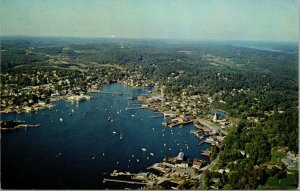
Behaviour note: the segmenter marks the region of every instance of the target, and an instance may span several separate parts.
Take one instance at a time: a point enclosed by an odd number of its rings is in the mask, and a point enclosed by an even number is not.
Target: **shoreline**
[[[136,89],[151,88],[151,86],[147,87],[130,86],[125,83],[125,81],[120,81],[116,82],[112,82],[108,83],[100,84],[99,89],[95,90],[88,90],[85,94],[81,95],[72,95],[54,96],[46,98],[49,99],[49,103],[43,102],[39,103],[35,103],[30,106],[26,105],[21,105],[11,106],[1,107],[0,114],[3,113],[28,113],[40,111],[48,108],[49,109],[55,106],[54,102],[64,100],[62,101],[75,102],[79,102],[92,99],[93,97],[88,94],[93,93],[101,93],[101,90],[100,90],[103,85],[109,85],[115,83],[119,83],[129,88]]]
[[[59,101],[75,102],[79,102],[92,99],[93,97],[89,95],[67,95],[69,96],[64,96],[50,97],[49,103],[42,102],[40,103],[36,103],[31,106],[26,106],[19,108],[13,108],[7,107],[0,111],[0,113],[30,113],[40,111],[48,108],[49,109],[53,108],[55,106],[54,102]],[[96,93],[94,92],[89,92],[92,93]],[[16,107],[21,107],[19,106],[18,106]]]

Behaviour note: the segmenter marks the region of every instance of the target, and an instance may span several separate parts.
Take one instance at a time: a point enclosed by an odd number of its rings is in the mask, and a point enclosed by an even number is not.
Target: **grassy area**
[[[271,153],[271,163],[278,165],[281,165],[282,164],[281,159],[285,157],[286,155],[284,152],[276,150],[277,149],[272,148]]]
[[[287,177],[282,179],[279,179],[275,177],[269,177],[266,184],[263,187],[263,189],[292,189],[296,188],[298,184],[297,179],[294,175],[287,175]]]

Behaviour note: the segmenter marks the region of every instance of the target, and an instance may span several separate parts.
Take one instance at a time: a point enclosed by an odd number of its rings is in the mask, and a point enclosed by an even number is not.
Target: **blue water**
[[[23,120],[30,124],[41,124],[40,128],[30,128],[1,133],[1,176],[2,188],[43,189],[88,189],[123,188],[127,186],[113,184],[109,185],[101,183],[105,173],[110,173],[114,170],[136,172],[145,171],[147,167],[156,162],[162,161],[165,156],[176,156],[181,148],[190,159],[201,158],[200,152],[209,146],[205,144],[198,146],[201,141],[191,134],[190,130],[196,128],[192,125],[174,128],[164,127],[161,123],[164,119],[150,117],[158,114],[151,110],[125,110],[126,107],[135,107],[134,102],[127,99],[129,95],[121,95],[112,96],[111,94],[93,93],[94,99],[74,104],[64,101],[57,101],[52,109],[48,109],[34,113],[18,113],[2,114],[1,120]],[[118,92],[140,94],[148,93],[148,89],[131,89],[118,84],[112,84],[102,86],[102,92]],[[147,148],[147,152],[142,152],[141,147]],[[123,134],[123,141],[118,137]],[[174,141],[178,139],[179,147]],[[118,133],[114,137],[113,130]],[[58,120],[62,115],[63,121]],[[150,156],[150,152],[154,153],[154,156]],[[109,121],[109,116],[114,122]],[[188,143],[188,149],[184,145]]]

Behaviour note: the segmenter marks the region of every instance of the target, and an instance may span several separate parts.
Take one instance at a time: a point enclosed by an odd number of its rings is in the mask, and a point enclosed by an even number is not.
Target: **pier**
[[[150,183],[145,182],[131,181],[125,180],[111,179],[104,178],[103,181],[103,183],[110,182],[123,183],[132,184],[147,185],[153,185]]]
[[[170,122],[163,122],[161,123],[165,126],[168,126],[172,128],[179,125],[184,125],[188,124],[193,123],[193,121],[181,122],[176,122],[172,121]]]
[[[35,128],[40,127],[40,124],[30,125],[32,124],[13,124],[9,125],[5,124],[8,122],[2,122],[1,121],[0,126],[1,131],[14,130],[22,128]],[[19,123],[21,122],[17,122],[15,123]]]

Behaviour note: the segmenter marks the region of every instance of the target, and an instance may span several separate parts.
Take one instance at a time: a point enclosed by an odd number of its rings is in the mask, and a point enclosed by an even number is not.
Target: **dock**
[[[184,125],[192,123],[194,121],[180,122],[174,122],[170,121],[172,122],[162,122],[163,125],[168,126],[172,128],[179,125]]]
[[[136,175],[129,172],[124,172],[126,173],[122,172],[118,172],[117,170],[115,170],[109,175],[114,177],[119,176],[132,176]]]
[[[125,180],[111,179],[104,178],[102,182],[104,183],[109,182],[123,183],[132,184],[147,185],[153,185],[150,183],[145,182],[131,181]]]
[[[22,128],[35,128],[40,127],[40,124],[31,125],[29,124],[21,124],[17,125],[13,127],[2,127],[2,124],[0,127],[1,131],[4,130],[2,131],[14,130]]]
[[[144,109],[144,107],[136,107],[134,108],[125,108],[125,110],[133,110],[140,109]]]

